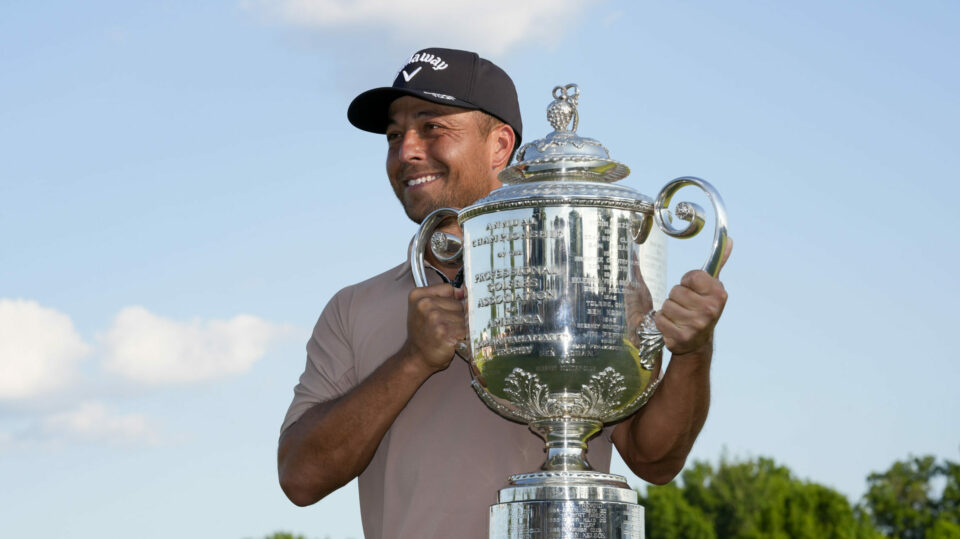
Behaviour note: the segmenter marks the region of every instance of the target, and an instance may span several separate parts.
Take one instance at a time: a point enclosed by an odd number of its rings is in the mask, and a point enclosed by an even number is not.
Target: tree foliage
[[[696,462],[682,474],[681,484],[648,487],[646,496],[639,499],[646,509],[647,536],[659,539],[718,538],[757,539],[819,538],[854,539],[882,537],[865,518],[861,518],[843,495],[825,486],[799,480],[786,468],[767,458],[733,462],[722,458],[717,468],[705,462]]]
[[[960,464],[946,460],[938,463],[933,456],[923,456],[895,462],[886,472],[870,474],[867,479],[868,489],[864,498],[865,508],[876,527],[888,536],[904,539],[960,539]]]
[[[650,486],[640,500],[646,509],[647,536],[659,539],[742,539],[817,538],[858,539],[892,537],[903,539],[960,539],[960,464],[946,460],[939,463],[932,455],[895,462],[886,472],[870,474],[867,479],[868,489],[861,505],[853,506],[843,495],[828,487],[795,478],[788,469],[767,458],[738,461],[721,459],[717,467],[705,462],[695,462],[682,473],[680,481],[663,486]]]

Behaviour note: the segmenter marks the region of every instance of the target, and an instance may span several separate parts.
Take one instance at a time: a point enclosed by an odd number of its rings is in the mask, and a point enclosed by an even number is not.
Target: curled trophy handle
[[[427,215],[422,222],[409,247],[409,256],[414,282],[417,287],[427,287],[428,283],[425,270],[425,257],[427,245],[431,246],[434,255],[442,262],[454,262],[461,258],[463,250],[458,238],[452,235],[434,230],[437,226],[449,217],[458,215],[458,210],[451,208],[440,208]],[[468,358],[463,356],[468,352],[469,347],[465,341],[461,341],[457,347],[457,355],[469,363]]]
[[[656,200],[654,208],[654,218],[658,226],[669,236],[680,238],[687,238],[695,236],[702,228],[704,223],[704,212],[702,208],[695,204],[688,202],[682,202],[678,204],[675,213],[678,218],[689,223],[683,228],[674,228],[670,222],[669,205],[674,194],[683,187],[690,185],[696,186],[706,193],[712,204],[716,215],[714,239],[710,256],[701,269],[714,277],[718,276],[723,255],[728,243],[727,218],[725,207],[721,196],[710,183],[695,177],[681,177],[673,180],[662,188]]]
[[[721,262],[728,243],[727,217],[724,203],[721,196],[711,184],[699,178],[693,177],[681,177],[673,180],[662,188],[655,202],[654,209],[654,219],[659,228],[671,237],[688,238],[695,236],[702,228],[705,222],[703,209],[696,204],[688,202],[679,202],[674,213],[679,219],[688,222],[684,228],[677,228],[672,225],[669,209],[671,200],[678,190],[689,185],[697,186],[706,193],[713,206],[716,217],[714,238],[710,255],[701,269],[716,279],[719,273]],[[655,310],[646,315],[643,323],[637,332],[641,342],[640,351],[640,361],[645,366],[650,365],[663,347],[663,337],[654,322]]]
[[[451,208],[440,208],[427,215],[422,222],[409,247],[409,257],[414,281],[417,287],[424,287],[428,285],[425,270],[425,256],[427,245],[432,244],[437,245],[439,241],[435,243],[433,237],[436,227],[444,220],[449,217],[458,215],[458,210]],[[462,250],[452,254],[433,253],[440,259],[446,262],[456,260]],[[449,238],[444,235],[444,239]]]

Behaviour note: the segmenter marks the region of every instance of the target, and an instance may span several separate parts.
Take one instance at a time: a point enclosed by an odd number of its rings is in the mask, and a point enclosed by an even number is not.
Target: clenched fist
[[[459,342],[465,338],[468,333],[464,303],[465,291],[461,288],[455,288],[448,283],[413,289],[408,298],[407,340],[404,346],[406,351],[423,362],[425,366],[434,371],[446,369],[449,365]]]
[[[694,270],[685,274],[680,283],[671,290],[668,298],[656,315],[655,322],[657,327],[663,335],[665,345],[675,356],[697,351],[712,341],[713,330],[723,311],[727,298],[727,293],[719,280],[700,270]],[[720,268],[726,263],[732,249],[732,240],[730,240]]]

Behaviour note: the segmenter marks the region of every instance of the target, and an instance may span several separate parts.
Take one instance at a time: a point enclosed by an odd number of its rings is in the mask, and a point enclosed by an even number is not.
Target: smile
[[[442,176],[439,174],[429,174],[410,179],[405,182],[406,187],[412,187],[420,185],[434,181],[440,178]]]

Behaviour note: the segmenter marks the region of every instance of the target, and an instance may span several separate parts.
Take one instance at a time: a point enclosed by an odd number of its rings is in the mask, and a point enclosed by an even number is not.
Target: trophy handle
[[[435,232],[435,228],[448,217],[458,215],[459,211],[452,208],[440,208],[427,215],[422,222],[410,245],[409,256],[414,280],[417,287],[424,287],[428,285],[425,270],[425,253],[428,242],[431,246],[432,251],[439,261],[452,262],[462,258],[463,248],[459,238],[439,231]],[[469,363],[469,346],[464,340],[458,344],[456,354]]]
[[[721,260],[728,243],[727,217],[724,203],[720,195],[711,184],[699,178],[693,177],[681,177],[673,180],[662,188],[656,200],[654,208],[654,217],[657,225],[670,237],[687,238],[695,236],[702,228],[704,224],[704,210],[694,203],[686,202],[681,202],[676,206],[675,214],[678,218],[689,223],[683,228],[674,228],[670,222],[669,204],[675,193],[680,189],[688,185],[695,185],[706,193],[712,204],[716,215],[714,239],[710,256],[701,269],[716,278],[719,273]]]
[[[462,253],[462,247],[453,253],[445,252],[438,252],[441,245],[447,245],[451,243],[449,236],[438,232],[438,238],[433,238],[435,229],[446,217],[458,215],[458,210],[451,208],[440,208],[427,215],[422,222],[410,245],[409,255],[414,281],[417,287],[424,287],[428,285],[425,270],[425,252],[428,244],[432,244],[434,248],[434,254],[442,261],[452,261],[458,258]]]
[[[659,228],[671,237],[688,238],[695,236],[704,226],[704,211],[699,205],[688,202],[679,202],[674,213],[680,219],[688,223],[684,228],[674,228],[670,221],[669,203],[678,190],[689,185],[695,185],[705,192],[713,205],[716,217],[714,238],[710,256],[701,269],[713,277],[718,277],[723,254],[728,244],[727,217],[723,199],[710,183],[695,177],[681,177],[673,180],[662,188],[655,202],[654,209],[654,219]],[[652,365],[664,344],[662,335],[654,323],[654,310],[646,315],[643,323],[637,332],[640,339],[639,356],[644,365]]]

